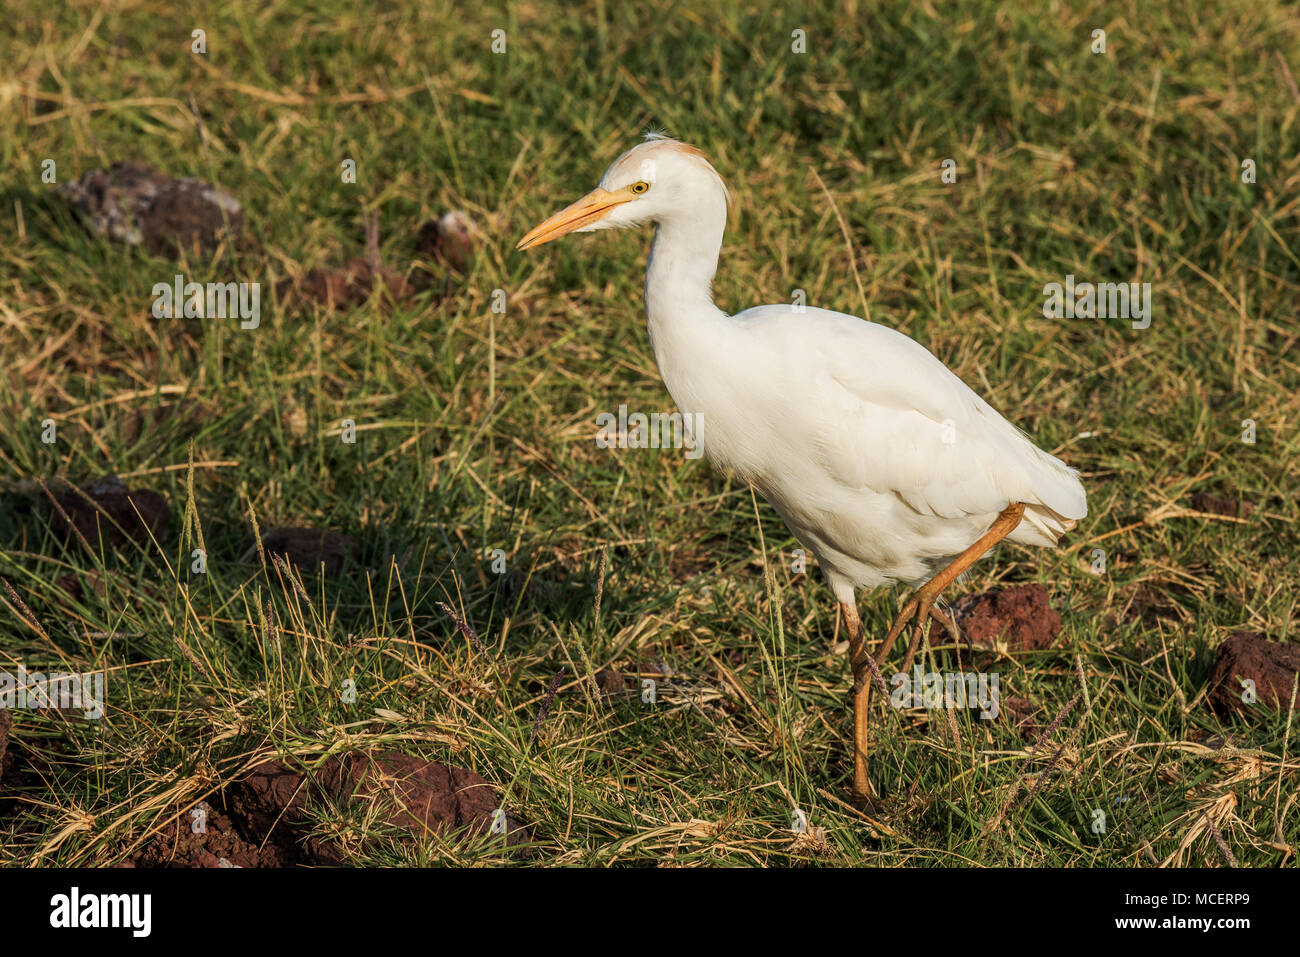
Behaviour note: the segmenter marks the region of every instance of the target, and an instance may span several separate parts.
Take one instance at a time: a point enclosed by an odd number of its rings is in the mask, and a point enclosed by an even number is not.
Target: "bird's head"
[[[705,216],[720,216],[724,223],[732,199],[722,179],[701,151],[680,141],[656,134],[647,134],[646,140],[619,156],[605,172],[598,187],[577,201],[557,212],[526,234],[516,246],[521,250],[544,244],[571,232],[587,232],[601,229],[634,227],[647,222],[662,223],[671,219],[688,220]]]

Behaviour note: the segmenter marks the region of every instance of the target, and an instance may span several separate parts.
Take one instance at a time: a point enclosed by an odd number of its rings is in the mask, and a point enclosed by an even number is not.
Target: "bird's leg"
[[[927,603],[922,599],[918,603],[920,609],[913,625],[913,635],[901,668],[902,674],[910,671],[914,657],[924,638],[929,632],[929,619],[935,619],[956,642],[960,639],[954,620],[943,612],[933,602]]]
[[[903,669],[907,672],[931,616],[940,621],[954,638],[959,636],[954,622],[933,606],[937,598],[957,577],[1019,525],[1026,507],[1021,503],[1013,503],[1001,512],[988,531],[930,580],[920,587],[904,606],[895,620],[885,641],[874,658],[867,652],[861,623],[854,602],[841,602],[840,607],[845,619],[849,640],[854,679],[854,730],[855,758],[854,791],[859,797],[870,798],[871,792],[867,773],[868,737],[868,714],[871,680],[876,680],[886,687],[879,668],[908,622],[916,618],[915,628]]]
[[[929,629],[929,621],[934,609],[933,601],[918,595],[918,610],[913,625],[913,634],[902,665],[901,671],[906,674],[910,669],[915,655]]]
[[[892,648],[905,625],[916,615],[918,608],[918,600],[915,595],[904,605],[894,622],[887,637],[874,658],[877,665],[882,663]]]
[[[870,672],[874,663],[866,649],[862,625],[854,602],[840,602],[840,608],[845,620],[848,636],[854,681],[854,794],[861,798],[869,798],[871,793],[867,770],[868,746],[868,719],[871,679]]]
[[[921,625],[932,614],[935,600],[957,577],[1019,525],[1025,509],[1024,503],[1013,503],[1001,512],[988,531],[930,580],[921,586],[900,612],[876,658],[877,664],[882,661],[907,623],[913,618],[917,618],[917,627],[904,664],[904,673],[908,669],[921,637]]]
[[[960,642],[960,634],[953,618],[942,611],[932,603],[929,608],[929,616],[939,623],[956,642]],[[912,662],[918,643],[915,636],[902,665],[901,672],[906,673],[910,670]]]

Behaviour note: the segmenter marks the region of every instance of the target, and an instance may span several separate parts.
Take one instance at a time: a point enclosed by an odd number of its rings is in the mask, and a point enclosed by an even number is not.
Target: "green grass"
[[[261,758],[383,746],[477,770],[534,831],[533,864],[1225,865],[1207,818],[1243,866],[1295,865],[1297,740],[1284,713],[1222,724],[1203,700],[1215,646],[1236,629],[1293,642],[1297,597],[1300,104],[1284,64],[1300,71],[1300,15],[1279,3],[1025,4],[885,2],[797,15],[667,3],[455,9],[449,4],[216,2],[185,11],[151,2],[15,7],[0,42],[0,410],[0,575],[7,581],[0,667],[109,668],[108,716],[95,724],[17,713],[14,740],[49,764],[0,821],[0,864],[109,865]],[[714,293],[729,312],[805,290],[809,304],[863,314],[914,336],[1044,446],[1083,470],[1091,515],[1057,552],[1000,549],[960,589],[1039,580],[1064,618],[1058,648],[998,658],[1003,695],[1029,698],[1044,729],[1077,694],[1082,698],[1037,753],[1004,721],[988,723],[876,706],[872,776],[882,799],[865,812],[852,808],[848,662],[835,651],[835,604],[817,572],[793,574],[794,539],[750,489],[672,451],[609,453],[594,446],[597,411],[672,409],[645,339],[641,295],[647,234],[599,234],[519,255],[513,242],[543,216],[591,188],[608,162],[654,124],[706,150],[738,199]],[[179,266],[86,234],[40,179],[42,159],[55,159],[60,182],[126,157],[223,184],[245,204],[249,246]],[[449,296],[331,311],[279,309],[269,294],[275,280],[363,253],[362,209],[379,211],[384,261],[406,269],[419,222],[448,208],[466,208],[483,230],[477,259]],[[168,535],[133,554],[89,554],[56,541],[38,479],[80,482],[113,472],[164,493],[174,510]],[[254,516],[259,526],[310,524],[356,535],[362,567],[298,585],[247,550]],[[263,283],[263,324],[152,319],[150,289],[175,275]],[[1066,276],[1152,283],[1153,323],[1042,318],[1043,287]],[[320,833],[339,835],[357,864],[494,862],[511,859],[491,845],[365,843],[366,821],[321,809]],[[611,664],[629,675],[656,661],[672,668],[655,705],[593,697],[589,676]],[[1246,523],[1195,514],[1189,498],[1202,489],[1256,504]],[[867,633],[880,638],[902,594],[862,596]],[[438,606],[461,608],[490,650],[477,655]],[[94,572],[106,591],[73,601],[55,579]],[[548,682],[565,667],[562,689],[535,742],[528,742]],[[131,440],[133,415],[158,407],[161,424]],[[825,837],[794,840],[793,806]],[[209,573],[191,574],[189,553],[204,544]],[[192,29],[207,30],[207,56],[190,53]],[[357,159],[358,184],[340,182],[343,158]],[[1106,574],[1089,573],[1093,548],[1107,551]],[[358,423],[356,445],[339,441],[343,418]],[[1107,29],[1107,54],[1088,50],[1096,27]],[[1216,751],[1199,742],[1226,733],[1237,747]],[[939,181],[944,158],[957,161],[958,183]],[[44,418],[57,421],[58,443],[39,441]],[[791,53],[791,30],[806,30],[807,54]],[[1245,157],[1258,163],[1258,183],[1239,181]],[[507,53],[490,52],[492,30],[506,30]],[[495,575],[488,555],[500,548],[510,571]],[[1257,422],[1257,443],[1239,440],[1245,418]]]

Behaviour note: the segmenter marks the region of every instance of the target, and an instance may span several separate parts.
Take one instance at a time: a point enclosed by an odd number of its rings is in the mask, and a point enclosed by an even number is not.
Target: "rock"
[[[1242,518],[1247,518],[1254,510],[1254,504],[1246,501],[1216,496],[1206,492],[1197,492],[1191,499],[1192,508],[1197,511],[1211,514]]]
[[[417,236],[417,249],[423,257],[444,264],[461,273],[467,272],[473,256],[478,229],[465,212],[456,209],[424,223],[419,229]]]
[[[1262,707],[1277,710],[1285,709],[1290,704],[1293,684],[1300,669],[1300,645],[1269,641],[1262,635],[1245,632],[1236,632],[1220,645],[1210,675],[1208,700],[1214,711],[1223,716],[1231,714],[1250,715]],[[1253,681],[1257,702],[1251,705],[1242,699],[1247,690],[1244,680]],[[1296,708],[1300,711],[1300,699]]]
[[[114,475],[87,483],[78,489],[68,489],[55,497],[59,507],[53,510],[52,526],[69,541],[79,533],[94,549],[101,543],[111,549],[128,545],[147,546],[151,538],[160,539],[166,532],[170,522],[170,507],[162,495],[150,489],[128,489],[123,481]]]
[[[325,575],[335,575],[342,569],[346,561],[357,562],[360,555],[360,544],[353,536],[343,533],[307,527],[281,527],[268,530],[262,534],[262,546],[268,554],[268,562],[271,555],[281,555],[303,572],[318,573],[323,562]]]
[[[172,258],[182,252],[211,253],[225,238],[239,239],[245,217],[240,203],[227,191],[193,178],[175,179],[139,161],[116,162],[107,170],[93,170],[58,188],[93,232],[132,245],[142,245],[149,253]]]

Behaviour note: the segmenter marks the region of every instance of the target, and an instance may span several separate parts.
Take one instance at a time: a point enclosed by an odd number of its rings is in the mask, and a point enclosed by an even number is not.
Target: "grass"
[[[1222,723],[1203,697],[1215,647],[1235,629],[1293,642],[1297,595],[1300,125],[1300,15],[1280,3],[1087,4],[880,3],[796,15],[728,5],[553,3],[455,9],[449,4],[141,3],[15,8],[0,43],[0,410],[0,574],[6,582],[0,668],[109,669],[108,714],[98,723],[17,712],[13,739],[49,767],[0,817],[0,864],[111,865],[260,759],[380,746],[466,767],[483,774],[534,832],[533,864],[1225,866],[1271,867],[1295,864],[1297,739],[1284,712]],[[792,298],[885,322],[919,340],[1045,447],[1083,470],[1091,514],[1056,553],[1007,548],[979,564],[963,590],[1041,581],[1064,619],[1057,648],[998,657],[1003,695],[1031,700],[1041,730],[1078,699],[1037,751],[1009,725],[877,706],[872,774],[883,799],[865,812],[852,807],[848,662],[836,652],[834,602],[815,569],[795,574],[792,536],[750,489],[675,451],[608,453],[593,443],[598,411],[672,409],[650,353],[641,315],[645,233],[576,238],[525,256],[512,246],[530,225],[593,186],[606,164],[655,124],[706,150],[738,199],[714,293],[728,311]],[[179,265],[88,235],[39,179],[49,157],[61,182],[127,157],[224,185],[245,205],[252,244]],[[274,281],[363,252],[362,210],[379,211],[385,262],[412,263],[417,224],[447,208],[465,208],[483,230],[477,258],[451,294],[335,312],[281,308],[269,295]],[[174,509],[167,535],[126,555],[62,546],[36,480],[82,482],[112,472],[163,493]],[[356,865],[513,861],[491,842],[402,845],[352,810],[317,808],[318,831],[338,838]],[[152,318],[150,289],[175,275],[263,283],[263,324]],[[297,577],[247,548],[257,526],[306,524],[355,534],[362,560],[342,575]],[[1153,322],[1042,318],[1044,284],[1078,278],[1152,283]],[[590,677],[607,665],[639,678],[661,663],[656,704],[595,696]],[[1253,502],[1247,522],[1198,513],[1188,502],[1200,490]],[[881,637],[902,595],[881,591],[861,597],[867,633]],[[463,639],[441,601],[469,620],[488,653]],[[540,726],[537,710],[560,668],[560,693]],[[75,599],[58,578],[101,582]],[[200,544],[209,554],[206,575],[188,570]],[[1106,29],[1107,53],[1090,53],[1092,29]],[[189,52],[193,29],[206,30],[207,54]],[[1256,160],[1257,183],[1241,183],[1242,159]],[[358,161],[356,185],[338,175],[347,157]],[[339,440],[344,418],[357,422],[356,444]],[[956,160],[957,183],[940,181],[943,159]],[[806,31],[807,53],[792,53],[792,30]],[[796,807],[815,830],[792,834]]]

